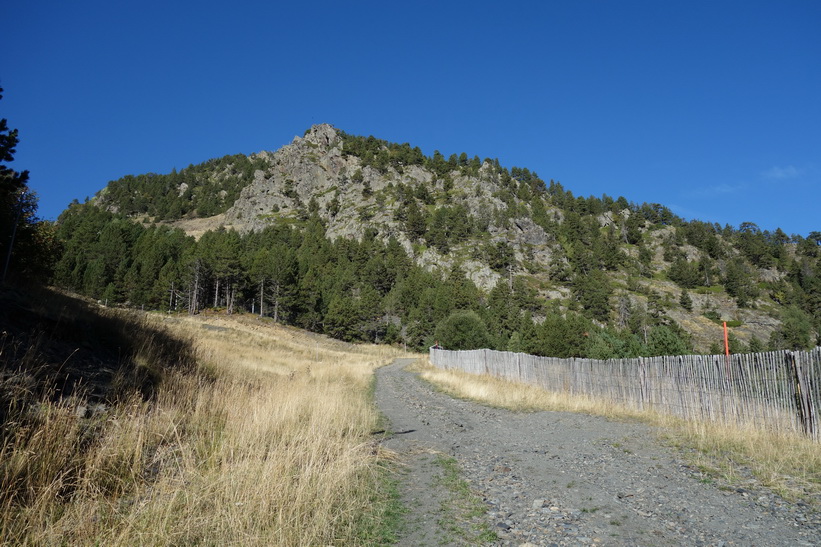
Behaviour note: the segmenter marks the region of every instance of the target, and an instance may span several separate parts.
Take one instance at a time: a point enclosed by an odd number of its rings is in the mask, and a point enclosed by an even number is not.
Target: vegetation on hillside
[[[685,317],[728,320],[713,307],[718,295],[742,310],[755,308],[755,313],[774,316],[777,325],[763,337],[731,338],[733,350],[799,348],[816,345],[821,327],[821,232],[805,237],[761,230],[753,222],[734,227],[681,219],[661,204],[633,204],[624,198],[575,196],[556,181],[545,182],[528,168],[505,168],[496,160],[453,154],[447,159],[437,151],[428,158],[417,147],[340,133],[342,156],[358,158],[360,170],[342,175],[362,184],[364,169],[375,169],[389,184],[376,190],[364,186],[362,200],[393,211],[393,227],[368,223],[373,209],[363,208],[358,217],[367,227],[360,241],[326,238],[328,225],[343,207],[357,206],[334,199],[323,209],[315,199],[294,214],[274,213],[266,229],[244,235],[225,229],[208,232],[197,241],[163,224],[141,225],[128,220],[133,213],[168,219],[165,200],[219,193],[215,187],[183,185],[177,175],[128,177],[109,185],[97,201],[72,205],[57,221],[59,239],[65,250],[56,266],[54,279],[59,285],[105,302],[196,313],[205,308],[250,311],[345,340],[402,343],[419,350],[436,341],[436,335],[461,323],[453,315],[475,312],[488,336],[478,338],[492,348],[562,356],[618,357],[695,351],[692,338],[680,322]],[[185,175],[205,181],[226,180],[226,172],[241,173],[231,193],[224,193],[219,212],[264,163],[263,159],[234,156],[198,165]],[[493,289],[480,290],[465,274],[464,261],[479,261],[501,276]],[[542,229],[547,241],[541,248],[515,239],[524,218]],[[447,267],[425,269],[416,258],[428,248],[450,258]],[[429,183],[413,183],[400,175],[412,165],[431,174]],[[485,196],[483,187],[494,188],[492,206],[471,206],[471,196]],[[532,257],[544,248],[551,253],[547,264]],[[185,212],[197,214],[190,199]]]
[[[179,171],[175,169],[169,174],[156,174],[128,175],[109,183],[99,197],[99,205],[109,207],[126,215],[143,215],[158,220],[174,220],[192,215],[206,217],[224,213],[237,199],[241,190],[251,182],[255,171],[266,168],[268,164],[263,157],[237,154],[207,161],[197,165],[191,165]]]
[[[458,329],[487,333],[470,337],[468,345],[557,356],[621,357],[692,352],[687,333],[665,315],[662,302],[648,309],[624,301],[618,311],[624,326],[619,327],[609,305],[608,278],[596,267],[575,278],[576,311],[567,311],[539,299],[526,276],[516,276],[499,283],[485,295],[457,268],[447,272],[428,271],[414,263],[394,238],[384,243],[370,230],[362,240],[326,239],[323,222],[315,214],[304,223],[284,222],[244,236],[229,230],[209,231],[198,241],[166,226],[146,227],[94,206],[76,204],[62,215],[57,230],[66,250],[55,270],[55,280],[61,285],[110,304],[121,303],[148,308],[196,313],[204,309],[245,310],[345,340],[402,343],[419,350],[433,344],[438,333],[451,332],[442,344],[457,346]],[[814,343],[809,315],[794,305],[784,315],[795,318],[788,329],[779,332],[781,346],[804,346]],[[469,311],[470,322],[457,319]]]
[[[731,338],[735,351],[808,347],[818,344],[821,320],[821,231],[802,236],[762,230],[749,221],[737,228],[679,218],[663,205],[630,203],[624,198],[575,196],[556,181],[545,182],[528,168],[505,168],[496,160],[461,154],[425,156],[418,147],[338,132],[342,157],[356,158],[360,169],[340,176],[364,184],[364,170],[375,170],[388,184],[375,190],[365,184],[358,218],[367,227],[360,241],[326,239],[328,225],[342,208],[359,206],[336,198],[322,206],[313,198],[294,214],[272,212],[267,229],[243,235],[224,229],[208,232],[197,241],[159,221],[223,213],[260,171],[270,167],[270,156],[228,156],[164,175],[127,176],[112,182],[89,204],[72,203],[54,226],[36,220],[36,198],[26,187],[27,174],[2,167],[3,187],[0,218],[5,230],[18,232],[9,272],[20,279],[46,278],[52,270],[55,284],[108,303],[196,313],[207,308],[249,311],[346,340],[403,343],[418,349],[433,343],[460,312],[475,312],[488,334],[484,340],[490,347],[543,354],[611,357],[694,351],[693,320],[739,320],[716,311],[716,297],[774,319],[762,337]],[[465,263],[484,264],[497,275],[496,287],[480,289],[468,278]],[[18,136],[2,120],[3,161],[11,161]],[[441,268],[422,267],[418,259],[427,249],[449,258]],[[518,237],[530,223],[541,231],[544,243],[532,244]],[[393,225],[369,223],[375,208],[390,210]],[[401,176],[409,167],[424,170],[427,182]],[[321,145],[311,143],[310,162]],[[11,238],[2,238],[0,250],[7,249]],[[534,257],[547,251],[549,259]]]

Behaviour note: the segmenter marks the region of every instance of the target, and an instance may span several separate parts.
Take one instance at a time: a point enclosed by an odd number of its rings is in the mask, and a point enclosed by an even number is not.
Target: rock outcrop
[[[486,264],[469,253],[442,253],[431,247],[417,251],[401,221],[397,221],[397,209],[400,205],[391,189],[401,184],[413,191],[422,185],[428,188],[443,184],[436,174],[421,165],[405,166],[399,171],[392,166],[381,172],[363,163],[359,157],[344,152],[345,141],[340,132],[327,123],[310,127],[303,137],[295,137],[291,143],[274,152],[261,152],[257,156],[267,159],[268,169],[255,171],[253,182],[242,190],[240,197],[226,213],[225,224],[243,232],[260,230],[275,222],[290,218],[304,218],[312,212],[317,212],[326,224],[327,237],[361,239],[367,230],[375,230],[381,239],[395,238],[418,263],[429,269],[449,270],[457,260],[475,284],[485,290],[492,288],[501,276]],[[485,226],[492,242],[505,241],[510,244],[519,260],[527,257],[547,265],[552,255],[547,247],[548,237],[544,230],[528,217],[517,218],[503,226],[498,225],[494,215],[507,209],[506,203],[497,197],[501,188],[489,163],[484,163],[475,177],[453,172],[449,206],[462,205],[466,213]]]

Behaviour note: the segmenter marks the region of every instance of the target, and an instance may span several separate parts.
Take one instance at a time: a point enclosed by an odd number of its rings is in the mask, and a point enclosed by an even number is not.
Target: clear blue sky
[[[143,1],[139,2],[4,0],[0,6],[4,42],[0,52],[0,115],[21,132],[14,168],[31,170],[31,186],[40,196],[40,216],[54,219],[74,197],[81,201],[123,174],[160,173],[228,154],[275,150],[315,123],[328,122],[346,131],[419,146],[424,151],[498,157],[503,165],[526,167],[580,195],[622,195],[635,202],[660,202],[685,218],[732,224],[755,221],[761,228],[805,235],[821,228],[821,6],[817,0],[731,1],[657,1],[409,2]]]

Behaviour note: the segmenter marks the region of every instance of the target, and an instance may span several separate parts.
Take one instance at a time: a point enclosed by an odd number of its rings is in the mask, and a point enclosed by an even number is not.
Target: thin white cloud
[[[699,212],[689,207],[680,205],[676,203],[673,203],[668,206],[675,214],[683,218],[688,219],[693,219],[699,217]]]
[[[729,194],[738,192],[742,189],[742,185],[737,185],[721,184],[711,188],[712,193],[717,194]]]
[[[690,194],[696,197],[707,197],[733,194],[745,189],[743,184],[732,185],[724,183],[717,185],[695,189]]]
[[[762,173],[762,176],[767,179],[780,180],[793,179],[801,176],[803,172],[802,170],[795,167],[795,166],[790,165],[785,167],[781,167],[775,166]]]

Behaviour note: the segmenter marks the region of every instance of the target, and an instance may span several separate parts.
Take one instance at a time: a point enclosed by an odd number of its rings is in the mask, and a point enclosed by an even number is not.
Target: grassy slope
[[[96,368],[117,368],[117,373],[96,380],[91,401],[106,405],[94,407],[78,387],[70,397],[56,398],[53,388],[29,389],[27,404],[14,404],[6,397],[0,456],[0,541],[5,544],[56,544],[157,545],[189,543],[260,545],[297,545],[378,543],[391,532],[381,527],[390,501],[383,478],[386,459],[372,438],[378,417],[368,395],[373,369],[396,355],[391,348],[349,345],[247,317],[204,316],[191,318],[104,311],[96,333],[88,327],[98,314],[92,305],[71,302],[58,295],[64,310],[36,308],[17,295],[20,310],[27,307],[31,326],[41,325],[36,340],[19,329],[8,334],[18,315],[5,318],[2,352],[4,393],[45,380],[20,368],[27,358],[32,372],[53,366],[49,377],[59,377],[59,355],[73,346],[85,347],[85,365],[75,367],[78,375]],[[134,353],[111,358],[110,351],[96,341],[115,320],[136,341]],[[156,360],[170,357],[156,344],[185,342],[191,366],[165,366]],[[120,380],[116,391],[113,376],[142,379],[150,388]],[[84,312],[65,321],[75,305]],[[60,322],[72,327],[63,333]]]

